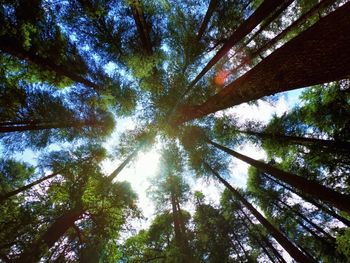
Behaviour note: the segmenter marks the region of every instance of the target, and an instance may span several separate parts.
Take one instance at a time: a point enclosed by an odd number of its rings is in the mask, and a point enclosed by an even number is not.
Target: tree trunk
[[[19,193],[23,192],[32,187],[41,183],[42,182],[54,177],[60,173],[58,172],[46,176],[33,182],[29,184],[12,191],[9,192],[2,195],[0,195],[0,203],[4,202],[5,201],[11,197],[16,195]]]
[[[275,10],[278,6],[282,4],[285,0],[265,0],[250,17],[239,26],[229,38],[215,55],[191,83],[184,93],[185,96],[187,93],[201,78],[236,44],[240,41],[255,28],[258,24]]]
[[[210,2],[204,18],[199,29],[197,36],[198,42],[201,39],[206,29],[212,15],[217,5],[218,1],[219,0],[210,0]]]
[[[275,37],[259,48],[252,54],[251,53],[250,59],[252,60],[262,53],[272,48],[276,43],[284,38],[290,33],[294,31],[299,29],[306,21],[308,18],[318,13],[319,11],[324,9],[336,1],[334,0],[323,0],[297,19],[296,21]],[[235,68],[231,70],[231,74],[235,73],[236,72],[246,65],[245,61],[241,63]],[[247,45],[250,41],[247,41],[246,44]]]
[[[18,45],[16,40],[10,37],[4,36],[0,36],[0,50],[13,56],[19,59],[24,60],[28,62],[36,65],[42,68],[47,70],[54,71],[57,75],[62,77],[66,77],[72,80],[72,81],[80,83],[99,91],[103,90],[103,88],[89,80],[69,70],[63,65],[58,65],[54,63],[51,59],[41,57],[37,55],[35,51],[31,50],[25,50],[22,46]]]
[[[226,188],[230,190],[233,195],[249,210],[256,218],[268,231],[278,242],[290,255],[294,259],[298,262],[313,262],[306,256],[291,242],[277,229],[257,211],[244,197],[225,180],[215,171],[211,168],[208,164],[204,163],[208,170],[212,172],[217,179],[224,184]]]
[[[282,256],[280,254],[273,246],[269,241],[267,237],[262,235],[263,234],[259,232],[260,236],[265,244],[268,246],[273,253],[276,258],[277,258],[279,262],[286,263],[286,262]],[[247,214],[244,211],[240,206],[240,210],[243,214],[245,218],[249,221],[249,223],[253,226],[254,224]],[[246,222],[242,219],[243,221],[247,228],[248,227]],[[274,262],[274,260],[270,261],[273,262]]]
[[[342,79],[348,77],[350,73],[350,36],[349,32],[350,24],[350,3],[346,3],[331,14],[321,19],[314,25],[284,45],[266,58],[251,70],[224,88],[201,105],[189,106],[184,105],[179,107],[172,122],[174,124],[178,124],[201,117],[214,112],[280,92]]]
[[[234,231],[233,230],[232,234],[235,240],[236,241],[243,252],[243,253],[245,256],[248,262],[252,261],[251,260],[250,257],[248,253],[245,249],[241,242],[240,241],[239,237],[236,235]]]
[[[141,4],[139,0],[134,0],[130,6],[132,11],[132,13],[136,26],[144,49],[149,56],[153,53],[151,41],[149,33],[149,31],[141,5]]]
[[[295,144],[305,146],[316,146],[319,148],[336,151],[343,151],[350,152],[350,143],[345,141],[330,140],[313,138],[305,137],[293,136],[278,134],[251,131],[247,130],[237,130],[237,132],[244,134],[251,135],[263,139],[275,140],[284,143]]]
[[[272,166],[238,153],[228,148],[218,144],[212,141],[208,140],[208,143],[225,152],[253,166],[262,171],[266,172],[272,176],[302,191],[303,192],[323,201],[327,202],[333,205],[337,208],[350,214],[350,196],[348,195],[342,194],[324,186],[314,181],[308,180],[300,176],[287,172],[281,170]]]
[[[59,123],[60,122],[53,123],[35,123],[20,125],[10,125],[0,126],[0,133],[19,132],[28,131],[43,130],[52,129],[73,128],[80,128],[86,126],[91,126],[96,125],[96,123],[90,122],[83,122],[75,121],[77,122]]]
[[[262,173],[265,177],[272,181],[291,192],[297,195],[306,201],[310,203],[319,209],[328,214],[332,216],[337,219],[343,223],[347,226],[350,227],[350,221],[343,217],[339,215],[332,210],[317,202],[313,199],[299,192],[298,192],[292,188],[280,182],[274,178],[265,173]]]
[[[83,214],[84,210],[80,208],[78,209],[73,209],[67,212],[56,220],[46,231],[39,240],[38,240],[27,249],[29,250],[24,252],[17,261],[16,259],[15,262],[22,263],[34,263],[38,262],[43,253],[46,249],[50,249],[60,238]]]

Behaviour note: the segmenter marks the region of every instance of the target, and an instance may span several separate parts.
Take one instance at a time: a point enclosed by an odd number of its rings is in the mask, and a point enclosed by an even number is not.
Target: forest
[[[9,263],[64,262],[103,263],[251,263],[255,262],[348,263],[350,259],[350,3],[346,0],[0,0],[0,262]]]

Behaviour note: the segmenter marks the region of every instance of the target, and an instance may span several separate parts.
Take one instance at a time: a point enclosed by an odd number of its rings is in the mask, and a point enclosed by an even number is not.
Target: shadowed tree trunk
[[[69,122],[55,122],[49,123],[31,122],[27,124],[23,124],[17,125],[19,124],[8,123],[4,125],[0,125],[0,133],[19,132],[28,131],[43,130],[52,129],[73,128],[80,128],[86,126],[97,126],[98,124],[97,122],[89,121],[71,121]]]
[[[179,107],[175,113],[172,122],[174,124],[180,124],[187,121],[202,117],[208,114],[246,102],[254,100],[280,92],[337,80],[347,78],[350,73],[350,36],[349,32],[350,24],[350,3],[346,3],[330,14],[290,41],[267,57],[254,68],[222,89],[219,93],[211,97],[201,105],[184,105]]]
[[[29,247],[27,251],[22,254],[19,259],[18,259],[13,262],[24,263],[34,263],[39,262],[40,257],[41,257],[43,252],[52,247],[69,228],[73,226],[75,222],[84,214],[84,210],[80,208],[78,209],[73,209],[67,212],[56,220],[36,242]]]
[[[247,130],[236,130],[240,133],[254,136],[258,138],[265,139],[275,140],[279,142],[284,143],[296,144],[304,146],[316,146],[320,148],[336,151],[343,151],[350,152],[350,143],[345,141],[332,140],[312,138],[307,137],[293,136],[278,134],[251,131]]]
[[[41,68],[49,70],[55,72],[59,76],[68,78],[75,82],[81,83],[98,91],[104,90],[103,88],[89,80],[67,69],[64,65],[60,65],[56,64],[50,59],[42,57],[36,54],[35,50],[25,50],[22,46],[18,45],[16,40],[5,36],[0,36],[0,50],[13,56],[17,58],[39,66]]]
[[[2,195],[0,195],[0,203],[4,202],[5,201],[13,196],[14,196],[29,189],[34,186],[39,184],[42,182],[54,177],[60,173],[58,172],[46,176],[35,181],[29,184],[12,191],[9,192]]]
[[[308,194],[320,200],[322,200],[331,204],[337,208],[350,214],[350,196],[335,191],[320,184],[315,181],[308,180],[300,176],[287,172],[281,170],[272,166],[256,160],[249,157],[241,154],[221,145],[214,142],[208,139],[208,143],[225,152],[253,166],[262,171],[266,172],[272,176],[300,190],[304,193]]]
[[[146,54],[150,55],[153,53],[151,40],[150,38],[149,31],[145,18],[140,1],[138,0],[134,0],[130,5],[132,12],[133,17],[136,24],[137,28],[143,47],[143,49],[148,53]]]
[[[206,167],[220,182],[224,184],[227,189],[253,214],[256,218],[268,231],[278,242],[290,255],[294,259],[298,262],[302,262],[309,263],[313,262],[306,256],[291,242],[277,229],[258,212],[244,197],[225,180],[214,170],[206,163],[203,163]]]
[[[284,184],[272,177],[265,173],[262,173],[262,175],[289,191],[299,196],[306,201],[310,203],[322,211],[337,219],[349,227],[350,225],[350,221],[343,217],[339,215],[332,210],[317,202],[313,199],[303,194]]]
[[[206,29],[212,15],[217,5],[218,1],[219,0],[210,0],[210,2],[204,18],[202,22],[198,31],[197,38],[199,40],[201,39]]]

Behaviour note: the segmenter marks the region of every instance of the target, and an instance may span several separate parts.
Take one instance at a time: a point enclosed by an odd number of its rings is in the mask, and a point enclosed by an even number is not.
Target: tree
[[[350,22],[347,15],[350,9],[350,5],[346,4],[315,24],[266,58],[254,68],[230,84],[217,94],[209,98],[203,105],[191,106],[184,105],[178,109],[173,122],[179,124],[241,103],[253,100],[280,92],[321,83],[333,81],[345,78],[349,73],[343,65],[349,65],[349,55],[346,51],[350,40],[346,30],[347,26]],[[313,44],[316,40],[319,44],[317,50]],[[279,70],[267,70],[272,67]],[[331,58],[338,57],[336,61]],[[339,70],[341,66],[344,70]]]

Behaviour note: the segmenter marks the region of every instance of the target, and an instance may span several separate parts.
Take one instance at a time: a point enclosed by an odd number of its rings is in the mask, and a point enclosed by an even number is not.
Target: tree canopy
[[[157,262],[161,263],[232,262],[350,262],[350,42],[350,2],[341,0],[183,0],[122,0],[33,0],[0,0],[0,262]],[[158,168],[150,178],[145,179],[150,163],[137,172],[138,179],[126,181],[119,179],[151,150],[158,149]],[[146,199],[151,200],[155,208],[150,218],[144,217]]]

